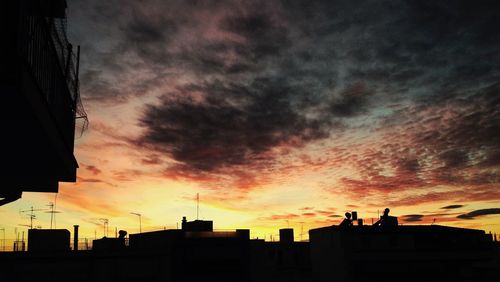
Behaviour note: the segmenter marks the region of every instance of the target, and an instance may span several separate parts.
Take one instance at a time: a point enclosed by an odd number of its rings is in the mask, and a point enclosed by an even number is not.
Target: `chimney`
[[[79,225],[74,225],[74,238],[73,249],[74,251],[78,251],[78,233]]]
[[[181,228],[183,230],[185,230],[187,221],[186,216],[183,216]]]
[[[248,229],[236,229],[236,233],[238,238],[240,238],[248,240],[250,239],[250,230]]]
[[[357,211],[352,211],[351,215],[352,213],[352,220],[354,221],[358,220],[358,216]]]

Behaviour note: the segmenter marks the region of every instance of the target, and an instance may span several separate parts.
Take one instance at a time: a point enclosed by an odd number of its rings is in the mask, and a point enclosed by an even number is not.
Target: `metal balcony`
[[[58,182],[76,182],[77,162],[73,154],[75,134],[75,121],[82,121],[82,131],[87,125],[87,118],[80,100],[78,75],[79,67],[79,48],[73,48],[66,37],[66,0],[8,0],[1,3],[1,28],[5,38],[0,55],[3,63],[0,67],[0,91],[1,95],[0,122],[3,130],[2,145],[3,166],[2,177],[4,181],[0,187],[0,203],[14,200],[20,197],[23,191],[48,192],[58,192]]]

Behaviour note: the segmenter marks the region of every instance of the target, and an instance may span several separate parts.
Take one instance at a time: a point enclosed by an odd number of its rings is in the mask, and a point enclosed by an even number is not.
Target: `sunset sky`
[[[329,1],[109,0],[68,0],[68,34],[71,42],[82,49],[80,77],[82,99],[90,121],[89,129],[76,139],[75,154],[80,166],[77,183],[62,183],[57,198],[57,227],[71,230],[74,224],[80,224],[81,237],[103,236],[102,218],[109,219],[110,236],[114,236],[115,227],[134,233],[139,231],[138,217],[129,212],[142,213],[142,231],[175,228],[184,215],[190,220],[196,218],[196,193],[200,194],[200,219],[214,220],[215,229],[251,228],[251,237],[267,238],[278,235],[278,228],[293,227],[297,238],[307,239],[307,229],[339,223],[345,212],[355,210],[368,223],[387,207],[404,224],[437,224],[474,228],[500,233],[500,44],[498,1]],[[29,219],[18,211],[33,208],[43,209],[55,199],[55,194],[23,193],[22,199],[0,208],[1,224],[8,238],[14,238],[14,230],[26,230]],[[50,213],[38,212],[33,225],[50,228]]]

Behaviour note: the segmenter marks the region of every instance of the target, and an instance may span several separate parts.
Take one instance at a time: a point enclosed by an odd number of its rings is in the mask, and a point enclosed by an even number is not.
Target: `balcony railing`
[[[65,18],[46,17],[43,13],[48,7],[42,7],[46,1],[33,1],[30,7],[21,7],[18,28],[18,47],[20,58],[25,64],[46,103],[51,114],[68,148],[73,152],[75,119],[80,117],[85,120],[84,129],[86,126],[86,115],[80,101],[78,73],[79,69],[79,47],[76,54],[66,36],[66,22]]]

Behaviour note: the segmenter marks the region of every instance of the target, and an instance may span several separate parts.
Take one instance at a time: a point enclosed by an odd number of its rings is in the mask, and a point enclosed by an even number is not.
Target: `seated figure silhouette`
[[[340,224],[339,227],[348,228],[346,227],[351,227],[353,225],[351,217],[351,213],[347,212],[345,214],[345,218],[343,220]]]
[[[124,239],[127,234],[127,231],[123,230],[120,230],[119,233],[119,237],[120,239]]]
[[[388,208],[387,207],[384,211],[384,213],[377,222],[374,223],[373,226],[389,227],[393,227],[398,226],[398,222],[397,217],[391,216],[389,216],[390,209]]]

